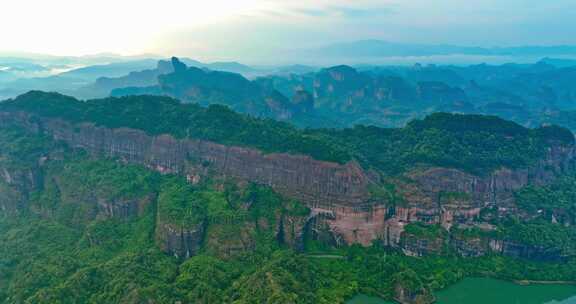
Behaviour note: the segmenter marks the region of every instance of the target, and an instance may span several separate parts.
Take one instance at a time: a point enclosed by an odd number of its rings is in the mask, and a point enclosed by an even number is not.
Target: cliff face
[[[152,201],[152,197],[147,196],[139,199],[123,200],[117,201],[113,201],[102,199],[97,200],[99,214],[100,214],[108,218],[117,218],[126,219],[132,217],[141,216]]]
[[[192,227],[181,227],[168,223],[158,222],[156,228],[156,242],[163,251],[176,257],[181,258],[188,258],[195,255],[201,249],[204,239],[205,227],[203,223]]]
[[[514,170],[500,169],[486,176],[477,176],[453,169],[441,168],[432,168],[425,170],[411,172],[406,175],[417,184],[417,188],[427,201],[438,200],[438,196],[441,192],[463,193],[469,194],[470,205],[482,207],[485,203],[495,203],[503,207],[509,205],[513,199],[513,192],[529,184],[538,185],[547,184],[557,176],[574,168],[574,151],[573,147],[553,146],[546,151],[545,157],[536,164],[528,168]]]
[[[371,245],[372,241],[378,240],[382,240],[384,237],[387,213],[387,208],[383,205],[377,205],[359,204],[355,206],[318,206],[312,207],[311,219],[315,220],[315,225],[320,226],[325,225],[336,245],[345,244],[353,244],[357,243],[366,246]]]
[[[553,262],[561,261],[567,257],[559,250],[553,249],[542,246],[531,245],[495,237],[486,236],[464,237],[456,235],[452,235],[441,237],[426,237],[418,236],[403,232],[397,243],[391,246],[401,250],[405,255],[414,256],[443,255],[448,248],[455,253],[463,257],[479,257],[491,254],[497,254],[512,257],[538,261]]]
[[[86,123],[78,124],[32,116],[25,113],[0,113],[0,126],[16,124],[34,133],[45,133],[74,147],[84,149],[96,156],[115,158],[127,163],[137,163],[162,173],[174,173],[186,176],[190,183],[196,183],[211,175],[268,185],[284,196],[300,200],[312,211],[307,218],[278,217],[274,225],[277,237],[297,248],[302,246],[302,238],[307,223],[314,222],[327,228],[337,243],[370,245],[375,239],[393,247],[402,247],[418,254],[436,250],[437,245],[404,235],[404,227],[411,223],[439,224],[448,229],[455,225],[477,223],[482,208],[495,207],[502,213],[515,211],[513,191],[529,184],[545,184],[574,166],[574,148],[560,146],[550,148],[543,159],[530,168],[517,170],[500,169],[486,176],[478,176],[449,168],[431,168],[415,170],[404,174],[402,180],[397,182],[401,204],[372,198],[369,189],[373,183],[369,175],[355,162],[340,164],[315,160],[307,156],[284,154],[266,154],[254,149],[217,144],[212,142],[188,139],[177,139],[169,135],[150,136],[142,131],[130,129],[109,129]],[[203,226],[182,228],[165,223],[158,223],[157,237],[165,251],[184,257],[192,255],[197,251],[206,232]],[[111,216],[135,214],[141,205],[126,202],[112,205],[100,204],[102,212]],[[488,250],[485,245],[453,241],[464,256],[483,254]],[[538,256],[527,249],[516,249],[511,245],[501,245],[502,249],[490,249],[505,254],[524,256]],[[34,185],[33,177],[22,173],[18,185]],[[249,226],[244,241],[238,246],[231,244],[231,252],[235,247],[250,248]],[[4,173],[2,177],[7,185],[16,178],[14,174]],[[9,209],[8,205],[2,200],[0,208]],[[12,195],[10,191],[3,191],[3,195]]]
[[[275,89],[261,86],[257,83],[249,80],[240,74],[202,69],[195,67],[188,67],[176,58],[171,58],[174,72],[158,76],[158,86],[148,88],[147,91],[156,94],[171,96],[187,102],[195,102],[206,105],[213,103],[224,104],[237,111],[257,116],[271,117],[277,120],[288,121],[310,109],[308,100],[301,103],[296,100],[291,101]]]
[[[185,139],[180,140],[168,135],[152,137],[139,130],[127,129],[109,129],[87,124],[74,125],[60,120],[49,120],[30,117],[26,114],[0,113],[0,123],[16,122],[32,132],[43,132],[52,135],[54,139],[63,141],[76,148],[81,148],[101,156],[116,158],[126,162],[142,164],[163,173],[177,173],[185,175],[191,180],[201,178],[209,173],[251,181],[271,186],[278,192],[287,196],[296,198],[311,206],[319,204],[354,205],[365,201],[370,197],[367,188],[369,181],[363,170],[354,162],[345,165],[315,160],[306,156],[283,154],[264,154],[257,150],[247,148],[221,145],[211,142]]]
[[[13,214],[24,208],[23,204],[26,202],[30,193],[40,187],[40,178],[41,178],[39,170],[35,168],[14,168],[7,166],[0,166],[0,211],[4,214]]]
[[[477,216],[482,208],[490,206],[497,207],[503,212],[511,212],[515,211],[514,192],[519,189],[528,185],[544,185],[549,183],[561,174],[568,172],[575,168],[574,157],[575,151],[573,147],[554,146],[548,149],[544,158],[529,168],[516,170],[500,169],[485,176],[477,176],[454,169],[444,168],[432,168],[410,172],[405,175],[412,183],[402,183],[400,188],[406,201],[409,215],[405,219],[418,217],[419,209],[423,208],[429,211],[435,211],[431,215],[434,219],[428,220],[421,217],[418,221],[428,221],[441,224],[448,228],[454,223]],[[405,212],[403,209],[399,213]]]

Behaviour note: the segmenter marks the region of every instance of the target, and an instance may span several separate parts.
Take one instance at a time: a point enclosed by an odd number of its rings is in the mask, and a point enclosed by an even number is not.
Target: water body
[[[437,304],[484,304],[488,303],[493,304],[576,304],[576,285],[539,284],[529,285],[520,285],[509,282],[499,280],[484,278],[468,278],[446,289],[436,293],[437,299]],[[347,304],[389,304],[391,303],[378,298],[363,295],[359,295],[347,302]]]
[[[436,294],[438,304],[483,304],[487,303],[500,304],[576,304],[576,286],[572,285],[541,284],[527,285],[520,285],[509,282],[499,280],[484,278],[468,278]]]

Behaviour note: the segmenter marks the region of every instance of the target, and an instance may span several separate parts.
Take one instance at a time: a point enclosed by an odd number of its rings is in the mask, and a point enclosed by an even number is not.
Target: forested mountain
[[[224,104],[237,111],[259,117],[265,117],[288,122],[299,127],[322,127],[339,128],[352,127],[359,124],[386,127],[402,127],[412,120],[438,112],[493,115],[516,122],[527,127],[537,127],[544,124],[555,124],[575,129],[572,117],[576,110],[576,92],[573,85],[576,68],[572,60],[545,58],[535,64],[469,65],[445,65],[381,66],[377,65],[337,66],[322,68],[306,66],[251,67],[235,62],[204,63],[194,60],[173,58],[172,62],[163,60],[144,59],[83,67],[46,77],[18,78],[13,71],[21,65],[0,66],[0,79],[6,79],[0,86],[0,96],[10,97],[32,90],[56,91],[81,98],[95,98],[141,94],[168,96],[201,105]],[[174,65],[182,67],[179,71],[174,71]],[[31,69],[31,65],[22,65],[22,68]]]
[[[156,84],[158,76],[172,71],[172,67],[169,61],[158,60],[156,56],[151,56],[124,57],[111,55],[91,56],[78,58],[74,57],[34,58],[27,57],[17,58],[4,57],[0,53],[0,99],[5,99],[19,95],[32,90],[55,91],[72,95],[81,98],[107,97],[112,89],[130,86],[143,86]],[[182,58],[183,62],[194,67],[240,73],[244,75],[260,75],[264,72],[236,62],[219,62],[205,63],[192,59]]]
[[[127,96],[83,101],[59,94],[34,91],[0,104],[0,274],[0,303],[340,303],[359,292],[410,303],[431,303],[432,292],[467,276],[482,275],[510,279],[570,281],[576,276],[576,210],[574,206],[575,138],[569,130],[552,125],[530,129],[494,116],[436,113],[397,129],[370,126],[330,129],[299,129],[287,123],[238,113],[225,106],[182,102],[167,96]],[[233,74],[188,68],[174,61],[174,72],[159,76],[163,93],[202,99],[213,97],[238,110],[251,111],[222,93],[241,94],[258,106],[271,106],[260,79],[252,82]],[[330,89],[330,83],[359,73],[345,66],[317,73],[316,103],[324,94],[352,90],[365,84],[363,78]],[[286,103],[312,112],[299,96]],[[186,89],[193,82],[198,93]]]
[[[576,92],[572,83],[576,67],[556,67],[545,60],[533,65],[508,64],[499,66],[486,65],[454,66],[416,65],[412,67],[337,66],[306,73],[259,77],[251,81],[240,75],[186,67],[174,57],[172,64],[182,66],[181,71],[158,76],[155,85],[150,85],[150,80],[124,88],[119,85],[107,87],[113,96],[140,94],[166,95],[181,99],[185,102],[195,102],[205,105],[217,103],[227,105],[240,112],[290,122],[301,127],[351,127],[358,124],[388,127],[398,127],[406,125],[409,121],[437,112],[494,115],[530,127],[537,127],[543,124],[559,124],[574,129],[570,118],[576,108]]]

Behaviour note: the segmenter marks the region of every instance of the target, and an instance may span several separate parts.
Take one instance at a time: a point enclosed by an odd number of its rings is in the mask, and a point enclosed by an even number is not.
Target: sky
[[[165,0],[159,1],[137,0],[0,0],[0,52],[26,52],[59,55],[83,55],[100,53],[176,55],[208,60],[252,58],[282,56],[286,50],[311,48],[337,42],[371,39],[408,43],[453,44],[473,46],[551,45],[576,44],[576,0],[354,0],[350,1],[340,0]]]

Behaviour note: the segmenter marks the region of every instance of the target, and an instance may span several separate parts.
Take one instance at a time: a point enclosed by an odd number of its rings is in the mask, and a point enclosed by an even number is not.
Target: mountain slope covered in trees
[[[568,130],[553,126],[530,129],[492,116],[435,114],[397,130],[361,126],[350,129],[298,129],[285,123],[245,116],[217,104],[206,108],[165,97],[137,96],[82,101],[54,93],[32,92],[1,104],[0,156],[0,303],[293,303],[340,303],[360,292],[391,299],[400,297],[408,303],[429,303],[433,292],[468,276],[492,276],[506,279],[571,280],[576,276],[575,219],[573,199],[573,171],[555,172],[556,158],[547,158],[552,151],[572,151],[575,139]],[[305,155],[330,166],[354,163],[370,177],[370,203],[333,217],[332,213],[351,206],[339,205],[319,216],[319,207],[278,193],[275,186],[217,173],[209,162],[190,158],[193,168],[207,168],[201,176],[172,172],[119,157],[99,154],[64,140],[49,129],[50,123],[69,126],[60,122],[69,122],[72,134],[89,123],[107,129],[139,129],[157,140],[167,133],[177,139],[191,139],[265,151],[265,155]],[[432,170],[446,170],[460,179],[472,176],[478,185],[485,176],[519,185],[506,200],[497,200],[469,218],[454,212],[455,221],[434,223],[436,214],[424,214],[430,207],[423,196],[414,196],[413,191],[429,191],[442,208],[474,212],[474,190],[449,188],[451,176],[419,181]],[[397,244],[381,235],[370,243],[337,241],[344,236],[329,225],[338,225],[337,220],[358,217],[370,222],[381,206],[396,211],[373,221],[387,224],[389,219],[404,221]],[[527,172],[533,168],[539,169],[529,179],[543,183],[520,184],[512,178],[501,179],[494,172]],[[497,240],[506,250],[488,252],[484,242]],[[410,220],[401,220],[399,213],[417,211]],[[502,208],[515,208],[507,214]],[[263,164],[251,163],[256,169]],[[436,185],[437,180],[449,183]]]

